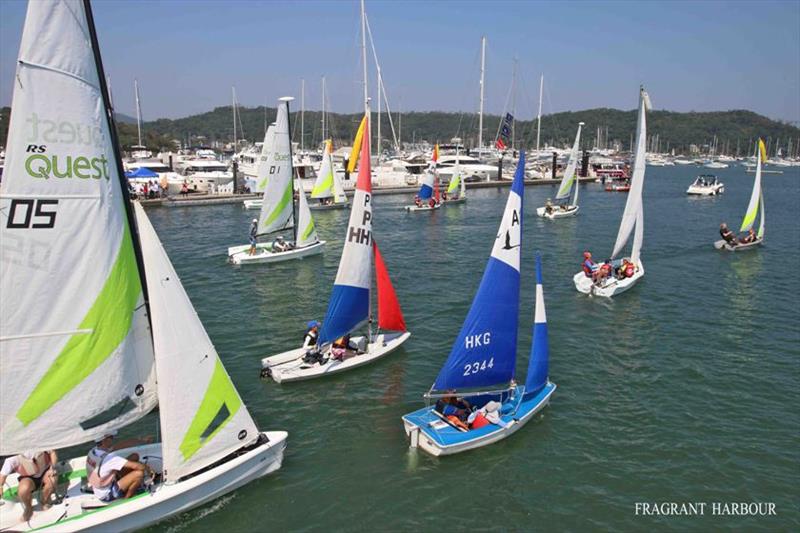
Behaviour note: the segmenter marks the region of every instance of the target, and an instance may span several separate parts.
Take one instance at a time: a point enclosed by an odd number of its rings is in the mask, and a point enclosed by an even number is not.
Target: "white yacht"
[[[699,175],[686,191],[688,195],[714,196],[724,192],[724,184],[718,180],[717,176],[711,175]]]
[[[201,158],[182,160],[178,166],[179,171],[183,178],[186,182],[190,191],[206,193],[232,192],[233,182],[233,173],[229,170],[227,165],[215,159]]]
[[[172,195],[180,193],[185,178],[178,173],[174,171],[167,165],[158,159],[153,158],[151,159],[136,159],[132,161],[124,162],[125,172],[135,172],[143,168],[147,169],[158,174],[158,178],[159,184],[162,188],[166,188],[168,194]]]
[[[454,155],[440,155],[438,163],[438,172],[441,179],[445,181],[449,181],[455,169],[456,161],[458,161],[462,176],[469,181],[471,178],[486,181],[498,179],[498,166],[483,163],[477,158],[463,154],[458,156]]]

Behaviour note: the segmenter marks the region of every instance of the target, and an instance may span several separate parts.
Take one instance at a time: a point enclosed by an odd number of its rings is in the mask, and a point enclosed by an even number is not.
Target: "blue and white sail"
[[[418,195],[419,199],[424,200],[430,199],[433,195],[434,182],[435,178],[434,174],[432,169],[428,169],[422,176],[421,186],[419,190]]]
[[[522,230],[525,156],[524,152],[520,152],[520,158],[502,219],[487,266],[472,305],[448,358],[431,390],[442,391],[452,389],[476,389],[500,384],[507,385],[514,376],[516,359],[518,322],[519,316],[520,258]]]
[[[350,332],[368,319],[372,262],[372,229],[371,172],[369,142],[363,142],[358,177],[342,255],[326,315],[322,327],[319,340],[320,344],[328,343]],[[369,125],[366,116],[364,122],[364,138],[369,139]]]
[[[536,263],[536,296],[533,337],[525,387],[525,395],[534,395],[541,391],[548,383],[549,365],[549,344],[545,305],[543,293],[541,258],[537,254]]]

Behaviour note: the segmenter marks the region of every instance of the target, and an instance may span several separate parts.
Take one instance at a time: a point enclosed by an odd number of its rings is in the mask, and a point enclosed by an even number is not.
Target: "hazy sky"
[[[392,110],[477,111],[480,36],[487,35],[486,112],[502,112],[511,84],[514,56],[518,57],[517,115],[523,119],[535,115],[539,74],[545,74],[544,113],[600,107],[635,108],[639,83],[644,83],[656,108],[683,111],[750,109],[776,119],[800,122],[800,0],[723,2],[616,2],[386,1],[367,0],[367,10]],[[361,108],[359,18],[357,1],[299,1],[295,2],[184,0],[157,1],[95,0],[94,9],[104,63],[110,76],[116,109],[134,115],[133,78],[139,78],[144,118],[179,117],[230,104],[232,84],[242,105],[274,105],[279,95],[300,96],[300,79],[306,79],[306,108],[321,108],[320,77],[326,75],[330,105],[336,111],[353,112]],[[26,6],[22,0],[0,0],[0,105],[10,105],[12,81]],[[370,85],[375,98],[375,68],[370,57]]]

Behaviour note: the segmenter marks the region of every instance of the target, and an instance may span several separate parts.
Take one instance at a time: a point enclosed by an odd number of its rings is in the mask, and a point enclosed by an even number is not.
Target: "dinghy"
[[[262,375],[280,383],[318,378],[365,365],[383,357],[400,347],[411,336],[406,328],[402,313],[385,264],[374,239],[372,223],[373,216],[369,143],[361,143],[361,157],[356,188],[340,264],[316,347],[311,351],[299,348],[262,359]],[[373,335],[371,306],[372,266],[373,258],[375,263],[378,309],[378,332]],[[365,323],[369,326],[365,337],[352,337],[346,349],[334,347],[334,342],[361,328]],[[368,115],[364,115],[364,138],[369,139]]]
[[[576,215],[579,209],[578,203],[579,187],[579,180],[577,174],[577,167],[579,155],[579,149],[581,129],[584,123],[580,122],[568,163],[561,182],[555,199],[557,203],[556,205],[548,205],[537,208],[537,215],[541,217],[552,219],[568,217]],[[571,191],[573,187],[574,182],[574,196],[571,203],[558,203],[569,199]]]
[[[443,199],[442,204],[445,205],[454,205],[464,203],[467,201],[465,180],[461,174],[458,149],[457,147],[456,161],[450,182],[446,191],[446,199]],[[456,192],[458,190],[458,196],[453,196]]]
[[[557,386],[548,380],[548,350],[546,316],[543,295],[540,260],[537,256],[537,276],[535,320],[530,360],[525,385],[517,385],[514,380],[519,312],[520,268],[524,188],[524,151],[520,159],[503,216],[487,266],[469,312],[447,360],[431,388],[425,395],[426,401],[436,403],[401,417],[412,448],[419,448],[435,456],[454,454],[492,444],[516,432],[547,404]],[[469,415],[467,425],[463,420],[467,412],[459,413],[450,401],[458,398],[469,403],[460,403],[461,408],[480,409]]]
[[[252,190],[253,193],[263,193],[266,188],[271,166],[269,162],[270,155],[274,148],[275,122],[268,127],[265,135],[259,160],[255,182],[255,190]],[[260,210],[263,204],[263,199],[255,199],[251,200],[243,200],[244,209],[256,209]]]
[[[644,182],[646,163],[646,111],[651,108],[650,99],[643,86],[640,91],[636,144],[631,181],[631,189],[627,199],[611,259],[612,270],[609,276],[601,282],[594,282],[591,276],[582,271],[575,274],[573,279],[576,289],[582,293],[606,297],[611,297],[626,291],[636,284],[644,275],[644,269],[640,256],[643,239],[643,211],[642,194]],[[616,259],[626,245],[632,232],[634,236],[630,259],[636,269],[631,276],[619,279],[614,273],[617,268],[622,266],[622,261]],[[595,266],[600,269],[600,264]]]
[[[258,237],[291,230],[294,238],[284,244],[289,248],[284,250],[275,249],[276,241],[256,243],[255,253],[251,254],[251,244],[229,247],[227,253],[229,262],[236,265],[280,262],[293,259],[298,259],[323,252],[325,241],[319,241],[311,213],[302,186],[295,187],[292,163],[289,116],[289,103],[293,98],[284,96],[280,101],[272,142],[273,149],[268,153],[264,165],[268,170],[260,216],[256,221]]]
[[[732,251],[742,251],[754,249],[763,244],[765,225],[765,210],[762,186],[761,187],[762,159],[766,161],[766,148],[762,140],[759,138],[756,170],[753,188],[748,207],[739,231],[741,233],[748,233],[753,227],[760,211],[760,219],[759,228],[754,241],[750,242],[741,242],[741,240],[734,244],[729,243],[722,238],[714,243],[715,248],[719,250]]]
[[[332,140],[326,140],[325,147],[321,167],[312,190],[311,198],[320,201],[309,206],[313,210],[327,210],[340,209],[350,207],[345,194],[341,181],[334,171],[332,161]]]
[[[438,143],[434,149],[432,159],[426,172],[423,174],[421,186],[415,198],[415,204],[403,206],[407,212],[418,212],[435,210],[440,208],[441,204],[439,196],[438,179],[436,168],[438,157]]]
[[[124,457],[134,451],[158,476],[146,480],[146,491],[131,498],[105,503],[81,489],[86,479],[86,457],[63,460],[55,466],[58,479],[56,497],[47,502],[34,501],[34,513],[29,521],[19,522],[23,505],[17,499],[18,476],[8,476],[0,508],[0,531],[128,531],[143,528],[213,500],[281,467],[288,433],[281,431],[261,432],[254,423],[196,313],[142,206],[129,202],[113,115],[89,3],[71,0],[29,2],[17,65],[5,173],[0,192],[0,210],[9,218],[0,225],[0,242],[16,244],[4,247],[0,273],[0,456],[10,456],[30,450],[48,450],[84,445],[88,453],[92,441],[138,421],[158,405],[160,442],[119,451]],[[25,124],[29,117],[76,125],[93,139],[88,145],[78,136],[55,143],[45,141],[46,129],[31,129]],[[81,153],[72,169],[78,179],[33,179],[28,169],[36,169],[36,178],[53,177],[49,163]],[[41,148],[31,160],[30,144]]]

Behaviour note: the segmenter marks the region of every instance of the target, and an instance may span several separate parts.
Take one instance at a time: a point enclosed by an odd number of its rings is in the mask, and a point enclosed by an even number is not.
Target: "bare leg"
[[[57,483],[57,478],[54,472],[50,471],[44,476],[41,494],[40,506],[42,510],[46,510],[50,508],[50,497],[55,491]]]
[[[144,477],[144,472],[140,470],[136,470],[128,473],[120,478],[117,483],[121,491],[125,493],[125,499],[130,498],[136,494],[136,492],[142,484]]]
[[[18,486],[18,497],[24,508],[21,520],[25,522],[29,521],[33,514],[32,503],[32,496],[35,485],[31,479],[26,478],[21,480]]]

